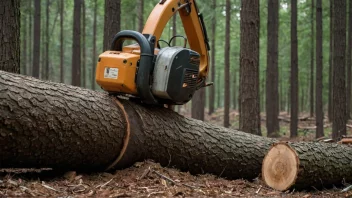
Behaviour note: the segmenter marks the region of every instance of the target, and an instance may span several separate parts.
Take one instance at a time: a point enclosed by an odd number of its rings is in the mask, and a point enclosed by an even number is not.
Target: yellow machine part
[[[129,94],[137,94],[135,79],[137,63],[140,58],[140,54],[138,53],[125,52],[111,51],[106,51],[100,55],[96,70],[96,81],[104,90],[108,90],[110,92],[119,92]]]

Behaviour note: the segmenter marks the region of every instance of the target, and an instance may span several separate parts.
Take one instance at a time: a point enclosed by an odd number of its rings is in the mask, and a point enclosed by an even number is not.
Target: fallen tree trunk
[[[315,188],[319,188],[328,187],[332,185],[340,185],[344,182],[352,181],[352,148],[344,145],[340,145],[332,143],[314,143],[301,142],[297,143],[277,143],[268,152],[263,161],[262,174],[263,179],[267,185],[275,189],[283,191],[290,189]]]
[[[210,173],[229,178],[238,178],[253,179],[261,173],[261,164],[265,154],[275,140],[224,128],[181,116],[168,109],[157,107],[150,107],[124,100],[118,100],[106,94],[62,84],[42,81],[32,78],[0,71],[0,168],[15,167],[43,167],[64,170],[97,171],[127,167],[137,161],[152,159],[166,166],[174,166],[185,171],[189,171],[194,174],[201,173]]]

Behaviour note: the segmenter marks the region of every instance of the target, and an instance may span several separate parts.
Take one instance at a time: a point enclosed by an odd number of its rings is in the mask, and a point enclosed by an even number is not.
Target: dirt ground
[[[352,191],[342,193],[340,188],[331,189],[320,191],[316,190],[312,191],[304,191],[298,192],[294,191],[280,192],[264,186],[258,178],[254,181],[236,180],[228,180],[211,175],[201,175],[195,176],[170,168],[162,167],[158,164],[150,161],[136,163],[133,167],[111,173],[99,173],[87,175],[74,172],[69,172],[59,175],[51,173],[51,170],[44,170],[41,172],[35,172],[39,170],[18,170],[14,169],[6,170],[1,170],[0,177],[0,197],[77,197],[302,197],[306,198],[311,197],[348,197],[352,196]]]
[[[195,176],[185,172],[181,172],[170,167],[162,167],[158,164],[151,161],[147,161],[137,163],[133,166],[127,169],[117,171],[113,173],[104,173],[84,174],[75,172],[57,173],[49,169],[40,170],[34,169],[0,169],[0,198],[5,197],[59,197],[63,198],[84,197],[301,197],[305,198],[314,197],[352,197],[352,189],[346,192],[341,192],[344,187],[318,190],[316,189],[309,189],[306,191],[294,191],[280,192],[266,187],[258,177],[255,181],[237,180],[228,180],[212,175],[199,175]],[[301,115],[302,120],[299,123],[299,134],[301,137],[292,141],[309,141],[314,139],[314,118],[306,118],[306,115]],[[289,131],[288,133],[289,118],[282,112],[280,125],[281,129],[280,133],[282,140],[288,140]],[[216,124],[222,125],[222,111],[220,110],[211,116],[206,116],[206,121]],[[238,112],[231,112],[232,128],[237,128]],[[331,134],[331,126],[326,125],[325,131],[327,138]],[[263,133],[265,136],[265,117],[263,114],[262,119],[262,125]],[[352,134],[352,129],[348,128],[350,134]],[[352,121],[348,124],[352,125]]]

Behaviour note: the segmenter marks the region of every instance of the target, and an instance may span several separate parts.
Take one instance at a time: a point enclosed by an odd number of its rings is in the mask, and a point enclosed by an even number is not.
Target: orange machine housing
[[[157,42],[159,40],[163,30],[170,18],[175,14],[179,12],[185,31],[187,37],[189,42],[190,48],[200,54],[199,79],[205,82],[208,72],[208,63],[209,59],[208,52],[207,39],[198,14],[199,14],[198,9],[194,0],[161,0],[155,7],[149,17],[142,33],[145,34],[149,34],[155,36]],[[135,81],[139,57],[140,59],[140,49],[138,44],[124,46],[122,51],[106,51],[100,55],[96,70],[96,82],[101,86],[103,90],[110,92],[118,92],[135,95],[138,95]],[[111,68],[113,68],[115,73],[117,71],[117,76],[112,78],[106,78],[105,73]],[[186,5],[190,6],[190,13],[186,9]],[[157,54],[159,49],[155,48],[154,53]]]

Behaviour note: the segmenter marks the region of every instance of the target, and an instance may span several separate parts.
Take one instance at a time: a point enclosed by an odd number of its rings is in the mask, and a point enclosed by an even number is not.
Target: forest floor
[[[352,191],[341,192],[342,188],[325,189],[321,190],[313,189],[309,191],[294,191],[280,192],[266,187],[259,178],[252,181],[240,180],[228,180],[212,175],[199,175],[195,176],[185,172],[181,172],[171,167],[162,167],[158,164],[151,161],[137,162],[133,167],[111,173],[105,173],[83,174],[75,172],[59,173],[53,171],[49,169],[40,170],[36,169],[0,169],[0,198],[5,197],[302,197],[306,198],[311,197],[352,197]],[[299,132],[300,137],[292,141],[309,141],[314,139],[314,126],[315,120],[304,114],[300,115]],[[289,140],[288,136],[289,116],[284,113],[280,113],[280,135],[282,140]],[[206,116],[206,121],[216,124],[222,125],[222,110],[220,109],[211,116]],[[231,114],[232,128],[237,128],[238,124],[238,112],[232,110]],[[265,127],[265,116],[262,114],[262,131],[264,135],[266,134]],[[327,124],[325,129],[327,138],[331,132],[331,126]],[[352,128],[348,128],[350,134],[352,134]],[[351,120],[348,125],[352,125]]]

